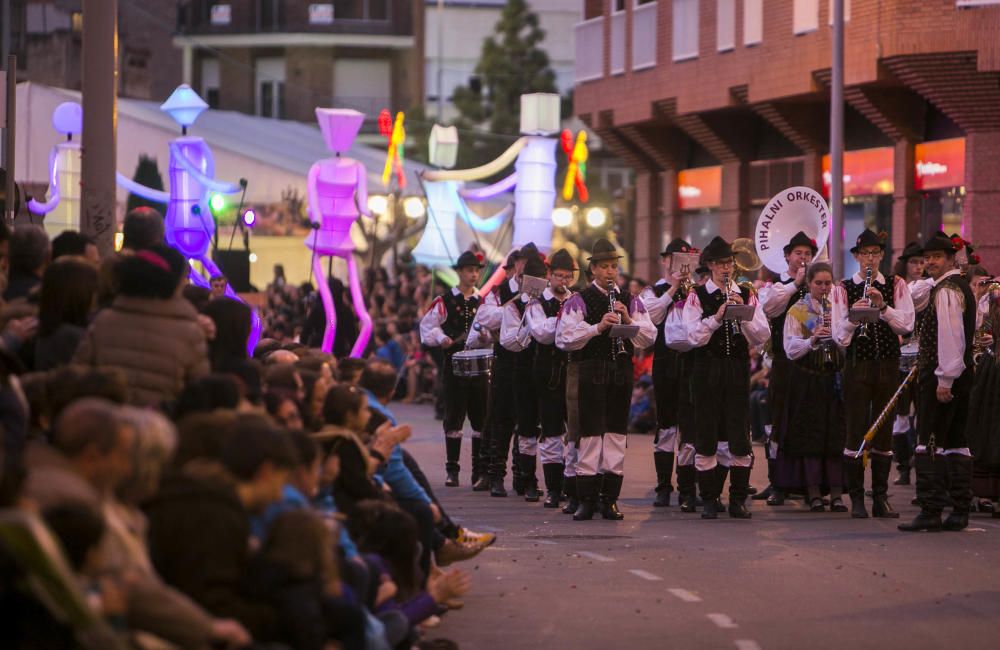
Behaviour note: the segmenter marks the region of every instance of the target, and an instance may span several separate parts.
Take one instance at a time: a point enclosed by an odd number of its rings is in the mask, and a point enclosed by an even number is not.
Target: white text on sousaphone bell
[[[818,214],[821,228],[826,229],[828,225],[828,211],[827,204],[819,194],[813,190],[802,191],[798,188],[792,188],[777,195],[767,204],[758,221],[756,242],[759,250],[769,250],[770,246],[769,240],[771,224],[785,208],[790,209],[796,204],[807,203]],[[788,242],[781,242],[782,246]]]

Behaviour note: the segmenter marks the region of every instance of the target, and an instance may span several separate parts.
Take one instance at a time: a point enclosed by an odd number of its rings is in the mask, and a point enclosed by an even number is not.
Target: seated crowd
[[[101,259],[89,239],[69,231],[51,241],[37,225],[0,226],[0,433],[0,607],[9,623],[0,627],[0,647],[287,648],[291,649],[453,647],[452,642],[424,638],[447,610],[458,609],[471,585],[470,574],[448,565],[473,558],[496,538],[465,529],[450,519],[405,443],[412,429],[393,415],[391,400],[407,393],[397,387],[402,368],[384,354],[366,359],[338,358],[292,340],[263,339],[249,355],[250,307],[188,283],[188,261],[164,243],[162,217],[151,209],[137,209],[125,218],[123,250]],[[79,592],[85,605],[77,618],[60,616],[40,585],[53,578],[52,565],[69,571],[67,590]],[[39,538],[56,540],[45,562],[25,562],[16,522],[39,522]],[[82,632],[81,616],[98,622]]]

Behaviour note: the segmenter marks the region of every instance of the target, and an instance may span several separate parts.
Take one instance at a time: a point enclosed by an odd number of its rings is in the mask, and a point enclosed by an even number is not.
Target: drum
[[[494,358],[492,349],[477,349],[475,350],[463,350],[456,353],[452,356],[452,368],[454,376],[463,377],[475,377],[488,375],[492,369]]]
[[[918,341],[914,339],[901,347],[900,364],[900,371],[907,374],[917,363],[919,348]]]

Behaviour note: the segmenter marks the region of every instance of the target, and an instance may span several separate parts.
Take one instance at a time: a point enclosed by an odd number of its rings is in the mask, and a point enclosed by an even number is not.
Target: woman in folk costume
[[[1000,286],[995,279],[984,277],[974,277],[972,289],[978,300],[976,358],[975,378],[971,396],[966,434],[974,459],[972,491],[979,499],[990,499],[993,503],[993,517],[1000,518],[1000,444],[1000,357],[996,337],[1000,335]]]
[[[847,508],[843,502],[843,450],[845,442],[845,427],[842,396],[839,384],[839,373],[843,365],[843,356],[831,338],[829,294],[833,286],[833,272],[829,263],[810,264],[806,278],[808,293],[788,310],[783,329],[784,349],[791,363],[787,396],[782,413],[775,415],[781,419],[779,446],[775,471],[776,485],[785,492],[806,492],[811,511],[824,512],[822,492],[829,489],[831,511],[846,512]]]

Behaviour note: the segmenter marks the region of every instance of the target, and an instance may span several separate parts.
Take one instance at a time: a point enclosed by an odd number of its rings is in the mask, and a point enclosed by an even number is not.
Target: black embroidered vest
[[[592,283],[579,294],[584,302],[586,310],[584,320],[589,324],[594,325],[600,323],[610,306],[608,294],[599,289]],[[582,360],[601,359],[612,360],[612,340],[609,335],[609,330],[590,339],[583,349],[571,353],[570,359],[576,361]],[[631,358],[634,352],[633,343],[627,339],[623,339],[623,349],[627,357]]]
[[[972,342],[975,334],[977,302],[967,280],[962,276],[955,274],[944,279],[932,289],[928,306],[921,314],[919,332],[918,377],[932,379],[938,364],[938,325],[935,301],[939,291],[945,288],[960,292],[964,299],[963,318],[963,327],[965,338],[964,362],[966,367],[965,372],[971,372],[974,366]]]
[[[467,299],[459,292],[448,291],[442,297],[447,317],[441,326],[442,331],[455,342],[464,334],[468,333],[480,304],[479,294],[473,294],[473,296]],[[464,340],[444,350],[449,354],[464,348]]]
[[[805,296],[807,290],[803,287],[799,287],[790,297],[783,309],[781,315],[770,320],[771,342],[771,350],[772,358],[777,359],[787,359],[787,355],[783,346],[783,337],[784,327],[788,311]],[[781,284],[790,284],[794,282],[794,278],[790,278],[786,281],[782,281]]]
[[[721,325],[713,334],[706,345],[691,350],[693,355],[696,359],[726,358],[736,358],[749,360],[749,345],[747,340],[738,329],[737,323],[730,321],[723,321]],[[698,286],[695,290],[702,308],[702,318],[712,317],[727,302],[723,291],[719,290],[710,294],[705,286]],[[745,304],[749,304],[750,293],[746,288],[738,287]]]
[[[898,337],[884,320],[880,319],[868,325],[868,339],[859,337],[861,330],[861,324],[856,328],[850,344],[846,351],[847,358],[853,360],[881,360],[899,358],[900,354],[900,347]],[[842,286],[846,289],[848,309],[863,297],[864,283],[855,283],[852,277],[843,281]],[[894,308],[894,275],[886,284],[880,283],[873,279],[871,286],[879,291],[882,295],[886,305]]]

